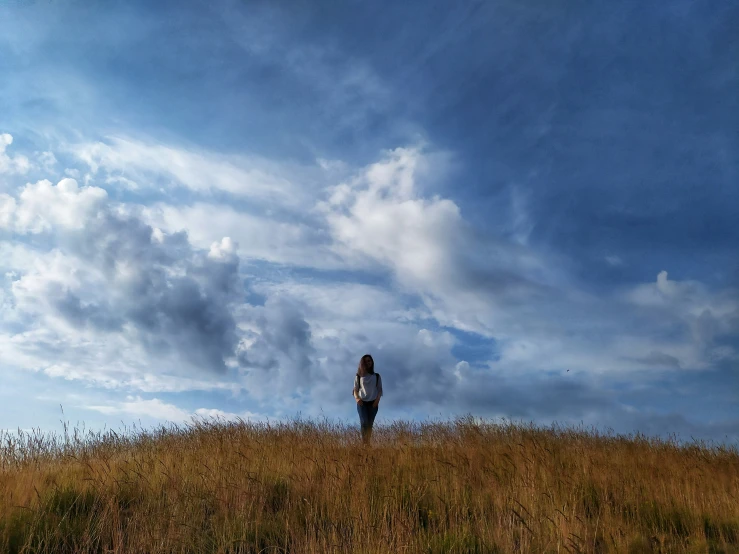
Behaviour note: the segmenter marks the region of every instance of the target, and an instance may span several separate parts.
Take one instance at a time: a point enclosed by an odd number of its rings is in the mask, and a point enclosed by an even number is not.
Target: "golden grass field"
[[[262,553],[633,552],[739,552],[739,454],[736,448],[695,442],[690,445],[565,428],[479,422],[468,417],[449,422],[397,423],[376,427],[372,447],[362,446],[356,427],[339,423],[296,420],[279,424],[203,421],[181,426],[88,433],[77,430],[59,436],[37,433],[5,434],[1,439],[0,552]]]

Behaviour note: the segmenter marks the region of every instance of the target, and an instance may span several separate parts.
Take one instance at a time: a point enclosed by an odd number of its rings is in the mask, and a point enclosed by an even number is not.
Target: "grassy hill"
[[[297,420],[283,424],[201,421],[188,425],[124,432],[3,435],[0,450],[0,552],[100,552],[313,553],[572,552],[739,552],[739,452],[734,448],[599,434],[585,430],[481,423],[465,418],[449,423],[397,423],[376,429],[371,448],[361,445],[356,428],[341,424]]]

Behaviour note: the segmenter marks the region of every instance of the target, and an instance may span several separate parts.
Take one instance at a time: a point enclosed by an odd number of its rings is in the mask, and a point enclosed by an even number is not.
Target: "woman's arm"
[[[353,395],[355,399],[358,404],[362,402],[358,394],[359,390],[359,384],[357,379],[355,379],[355,381],[353,389]]]
[[[382,388],[382,381],[378,374],[377,393],[377,395],[375,400],[374,400],[373,404],[374,408],[379,406],[380,398],[381,397],[383,393]]]

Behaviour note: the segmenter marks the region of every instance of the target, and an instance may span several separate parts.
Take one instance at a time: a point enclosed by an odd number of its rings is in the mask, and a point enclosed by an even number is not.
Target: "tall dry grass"
[[[0,451],[0,552],[260,552],[264,553],[527,552],[739,552],[739,454],[735,448],[599,434],[591,431],[478,422],[465,418],[445,423],[396,423],[376,429],[371,449],[361,445],[356,427],[338,423],[296,420],[276,425],[203,421],[151,430],[129,429],[124,432],[3,435]]]

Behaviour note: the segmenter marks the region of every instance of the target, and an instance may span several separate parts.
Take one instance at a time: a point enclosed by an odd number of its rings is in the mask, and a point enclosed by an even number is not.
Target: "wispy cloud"
[[[202,419],[210,420],[214,419],[227,421],[241,419],[246,421],[253,420],[265,420],[265,416],[246,411],[241,413],[227,412],[219,409],[199,408],[191,412],[178,407],[173,404],[167,403],[157,398],[143,399],[139,396],[129,396],[125,401],[104,405],[86,405],[81,407],[85,409],[99,412],[108,415],[123,415],[136,418],[143,417],[174,423],[184,423],[193,422]]]
[[[275,263],[329,269],[345,268],[347,264],[330,248],[331,237],[320,221],[304,221],[306,214],[299,218],[294,218],[256,214],[251,211],[239,210],[228,204],[197,202],[187,205],[157,203],[140,207],[141,218],[153,226],[172,231],[185,230],[192,244],[200,248],[208,248],[210,244],[224,236],[230,236],[237,244],[241,259],[255,259]]]
[[[300,188],[283,175],[284,169],[263,159],[222,155],[142,142],[118,137],[111,137],[105,142],[74,144],[67,147],[76,156],[88,165],[92,176],[104,171],[108,179],[124,179],[139,183],[161,183],[188,188],[201,193],[221,191],[240,196],[276,201],[282,204],[291,204],[299,200]]]

